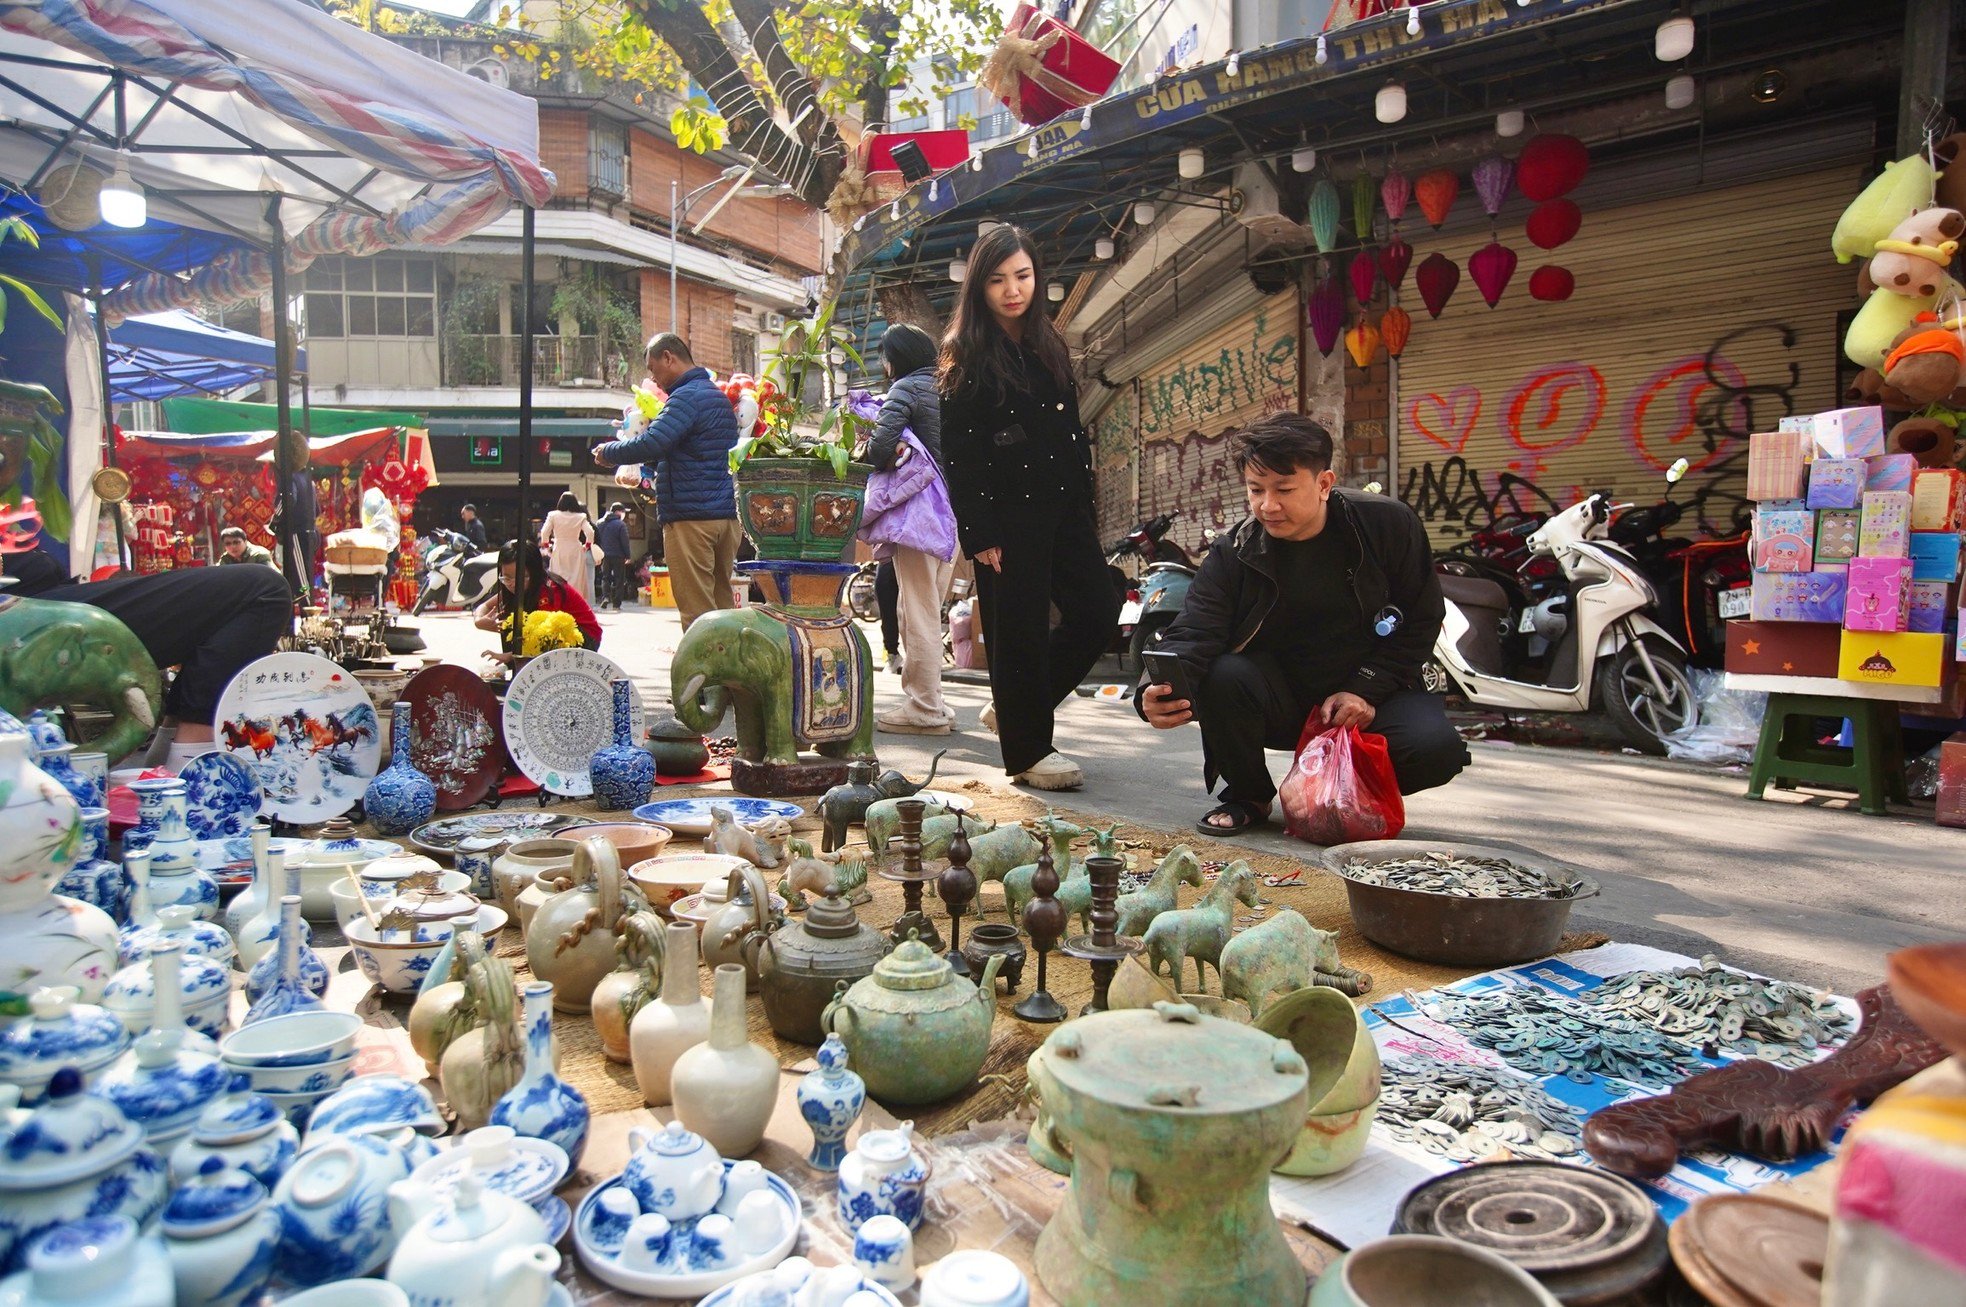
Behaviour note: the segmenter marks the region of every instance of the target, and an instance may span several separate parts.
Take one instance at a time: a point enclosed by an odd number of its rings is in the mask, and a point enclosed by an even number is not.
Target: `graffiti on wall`
[[[1554,460],[1614,440],[1622,446],[1634,475],[1659,474],[1682,456],[1690,464],[1675,497],[1689,509],[1685,520],[1710,536],[1732,535],[1745,528],[1752,509],[1743,492],[1749,433],[1774,429],[1778,419],[1796,411],[1801,368],[1788,360],[1782,380],[1751,381],[1727,354],[1758,336],[1771,337],[1785,353],[1793,349],[1797,333],[1781,323],[1765,322],[1743,326],[1718,338],[1706,351],[1669,360],[1621,397],[1593,364],[1570,359],[1531,367],[1510,385],[1492,390],[1472,384],[1413,395],[1404,404],[1404,463],[1399,496],[1440,535],[1475,531],[1509,515],[1554,511],[1605,487],[1575,483]],[[1466,450],[1476,433],[1498,432],[1508,442],[1499,466],[1477,467]]]

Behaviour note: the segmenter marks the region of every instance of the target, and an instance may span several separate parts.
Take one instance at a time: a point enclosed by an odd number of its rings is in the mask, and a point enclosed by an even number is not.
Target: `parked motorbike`
[[[498,585],[498,553],[494,550],[478,552],[467,537],[455,531],[439,528],[423,538],[421,553],[425,566],[419,593],[412,608],[412,614],[420,614],[432,603],[466,607],[475,606],[489,596]]]
[[[1197,568],[1185,550],[1165,536],[1180,515],[1178,510],[1147,519],[1107,549],[1107,564],[1122,604],[1113,647],[1123,674],[1137,675],[1142,667],[1141,652],[1151,644],[1157,632],[1172,622],[1179,612]],[[1144,567],[1137,577],[1129,574],[1126,566],[1137,559]]]
[[[1471,534],[1466,541],[1452,548],[1436,552],[1433,563],[1437,573],[1490,580],[1502,588],[1509,601],[1505,628],[1498,632],[1506,662],[1511,664],[1547,654],[1550,630],[1561,631],[1565,619],[1558,615],[1568,602],[1563,577],[1553,558],[1531,554],[1527,541],[1549,518],[1544,512],[1507,514]]]
[[[1725,621],[1749,615],[1752,572],[1745,532],[1719,540],[1689,540],[1667,535],[1683,519],[1685,508],[1672,499],[1672,490],[1689,469],[1686,459],[1679,459],[1666,471],[1667,493],[1659,504],[1635,507],[1619,514],[1609,526],[1609,538],[1630,552],[1659,594],[1659,614],[1664,625],[1688,650],[1691,664],[1715,669],[1723,665],[1726,642]]]
[[[1630,552],[1607,538],[1614,507],[1603,494],[1595,494],[1550,518],[1526,538],[1531,556],[1553,558],[1565,582],[1562,595],[1531,607],[1514,598],[1495,580],[1448,573],[1440,577],[1447,612],[1431,658],[1422,671],[1423,685],[1434,693],[1455,689],[1473,703],[1508,709],[1561,712],[1603,710],[1634,749],[1663,754],[1665,736],[1697,723],[1698,706],[1686,669],[1686,650],[1658,620],[1657,595]],[[1508,651],[1502,632],[1533,630],[1548,644],[1541,657]]]

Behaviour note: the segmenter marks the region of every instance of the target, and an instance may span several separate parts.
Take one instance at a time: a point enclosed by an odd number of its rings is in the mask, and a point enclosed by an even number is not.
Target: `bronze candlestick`
[[[939,953],[944,948],[941,936],[922,908],[922,883],[935,877],[923,868],[921,830],[926,803],[917,797],[897,800],[897,844],[901,854],[902,866],[899,871],[889,870],[885,865],[879,870],[882,877],[903,884],[904,912],[890,930],[890,938],[898,945],[912,936]]]
[[[977,878],[968,866],[971,851],[962,814],[956,813],[956,830],[948,850],[948,866],[936,880],[937,893],[947,909],[951,921],[950,946],[946,956],[954,975],[971,978],[972,971],[968,961],[960,950],[960,920],[977,894]]]
[[[1094,857],[1084,860],[1091,882],[1091,934],[1070,936],[1060,946],[1061,952],[1090,961],[1093,983],[1092,1000],[1079,1014],[1086,1015],[1107,1010],[1110,985],[1119,963],[1144,948],[1141,941],[1118,935],[1116,903],[1122,863],[1117,857]]]
[[[1047,956],[1067,924],[1067,910],[1054,896],[1060,884],[1048,842],[1041,846],[1031,884],[1033,897],[1027,902],[1022,919],[1038,957],[1035,992],[1012,1008],[1014,1015],[1033,1024],[1061,1021],[1067,1014],[1064,1008],[1049,992],[1047,986]]]

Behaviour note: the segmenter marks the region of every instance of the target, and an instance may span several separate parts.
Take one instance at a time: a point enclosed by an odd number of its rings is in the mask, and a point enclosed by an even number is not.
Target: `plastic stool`
[[[1886,815],[1888,801],[1908,802],[1898,706],[1890,702],[1817,695],[1770,693],[1752,766],[1748,796],[1759,800],[1771,780],[1778,788],[1791,789],[1800,781],[1856,791],[1861,812],[1872,815]],[[1853,744],[1849,747],[1819,744],[1813,735],[1813,721],[1819,718],[1848,719]]]

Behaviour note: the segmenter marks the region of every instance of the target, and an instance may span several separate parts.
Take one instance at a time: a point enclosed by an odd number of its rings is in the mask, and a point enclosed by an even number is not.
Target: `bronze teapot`
[[[825,1038],[820,1016],[834,997],[838,981],[850,984],[870,974],[890,945],[885,935],[859,922],[851,904],[841,896],[836,883],[827,883],[824,896],[813,901],[802,922],[786,925],[764,939],[758,955],[759,983],[764,1010],[772,1029],[780,1036],[802,1044],[817,1045]]]
[[[702,926],[702,959],[713,974],[717,966],[728,962],[744,966],[748,990],[756,991],[759,980],[759,953],[766,938],[783,923],[762,873],[755,866],[743,865],[728,872],[726,902],[711,913]]]

